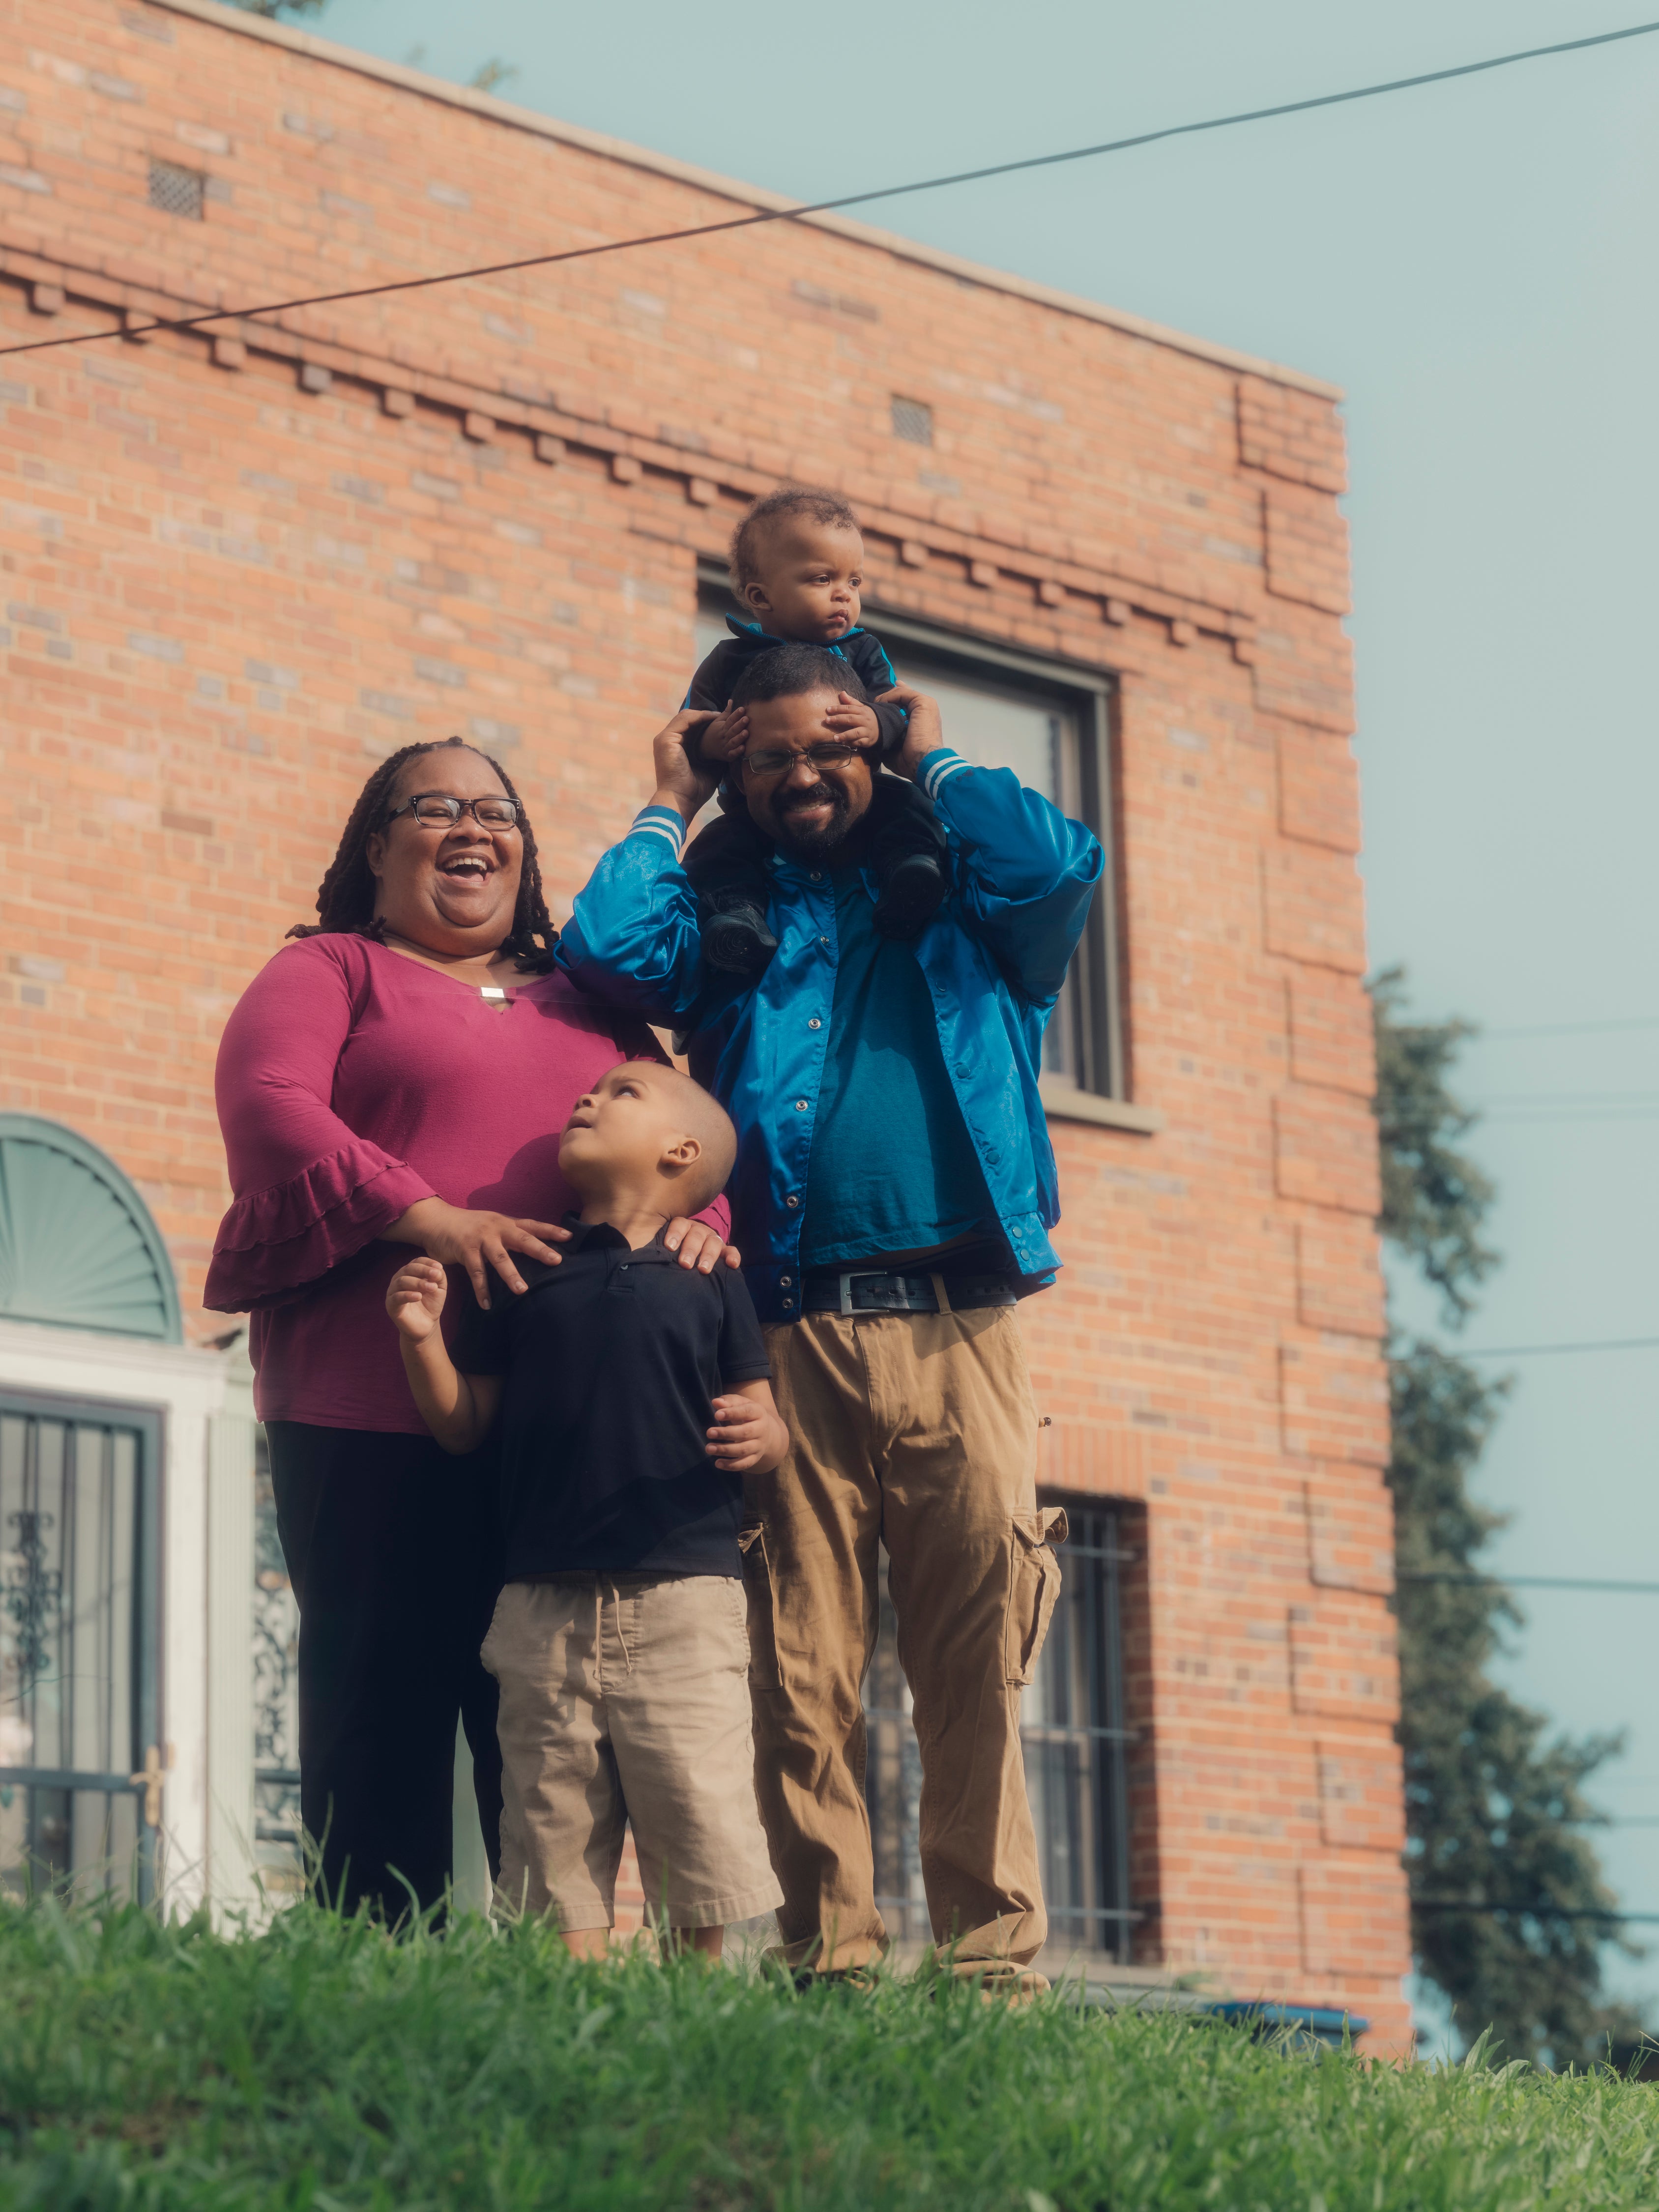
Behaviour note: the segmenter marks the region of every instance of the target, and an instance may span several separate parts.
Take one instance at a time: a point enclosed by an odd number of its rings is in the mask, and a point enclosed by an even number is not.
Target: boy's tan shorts
[[[562,1929],[613,1926],[615,1885],[627,1821],[633,1826],[647,1912],[656,1923],[685,1929],[723,1925],[767,1911],[781,1901],[757,1809],[744,1585],[726,1577],[584,1575],[505,1585],[482,1650],[482,1662],[500,1683],[499,1738],[504,1762],[500,1899],[511,1910],[554,1913]]]

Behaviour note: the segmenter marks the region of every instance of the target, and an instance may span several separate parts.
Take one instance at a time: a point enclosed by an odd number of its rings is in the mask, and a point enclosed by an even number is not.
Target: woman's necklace
[[[387,939],[397,937],[399,944],[410,947],[406,956],[455,981],[471,984],[486,1004],[499,1011],[507,1011],[513,1002],[511,995],[502,986],[491,982],[481,982],[454,972],[461,963],[447,963],[438,961],[398,933],[386,931]],[[471,964],[472,955],[466,964]]]

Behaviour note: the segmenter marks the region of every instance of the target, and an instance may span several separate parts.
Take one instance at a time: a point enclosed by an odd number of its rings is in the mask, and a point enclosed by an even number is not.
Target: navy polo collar
[[[562,1224],[571,1231],[570,1241],[562,1249],[569,1255],[586,1250],[617,1249],[630,1254],[634,1261],[675,1264],[678,1255],[668,1251],[663,1243],[666,1224],[644,1248],[630,1248],[623,1234],[608,1223],[585,1224],[574,1209],[564,1215]]]

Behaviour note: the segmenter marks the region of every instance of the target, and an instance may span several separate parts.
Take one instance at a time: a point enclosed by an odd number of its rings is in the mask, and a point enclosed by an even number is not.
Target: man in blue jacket
[[[657,793],[577,899],[559,957],[586,987],[687,1035],[692,1071],[732,1115],[740,1148],[728,1194],[793,1447],[780,1468],[751,1482],[744,1529],[760,1807],[786,1902],[778,1917],[787,1960],[816,1972],[858,1969],[887,1947],[874,1893],[860,1689],[878,1630],[878,1542],[883,1543],[923,1766],[919,1845],[933,1931],[962,1969],[1021,1981],[1047,1930],[1018,1731],[1019,1705],[1056,1598],[1064,1515],[1038,1507],[1035,1482],[1037,1418],[1014,1311],[1017,1298],[1053,1281],[1056,1181],[1037,1085],[1041,1042],[1103,870],[1098,841],[1006,770],[975,767],[945,745],[936,702],[900,688],[909,732],[890,765],[932,799],[949,844],[951,894],[914,942],[878,933],[866,842],[873,775],[867,757],[827,719],[858,690],[844,660],[794,643],[753,661],[732,697],[748,715],[741,783],[752,819],[771,842],[769,921],[779,949],[758,980],[708,968],[701,956],[696,897],[679,864],[687,828],[714,787],[687,759],[684,737],[713,718],[683,710],[655,739]]]

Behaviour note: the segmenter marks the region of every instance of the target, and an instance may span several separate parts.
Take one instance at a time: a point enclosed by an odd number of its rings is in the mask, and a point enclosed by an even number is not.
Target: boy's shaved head
[[[559,1159],[567,1181],[587,1202],[615,1198],[625,1191],[633,1202],[662,1206],[668,1215],[696,1215],[723,1190],[735,1161],[737,1144],[734,1125],[716,1100],[686,1074],[655,1060],[634,1060],[615,1066],[577,1102],[560,1139]]]
[[[717,1100],[690,1077],[674,1067],[650,1062],[652,1081],[669,1093],[676,1119],[684,1123],[684,1133],[697,1139],[702,1153],[695,1168],[686,1170],[680,1212],[697,1214],[724,1190],[736,1158],[737,1139],[733,1122]]]

